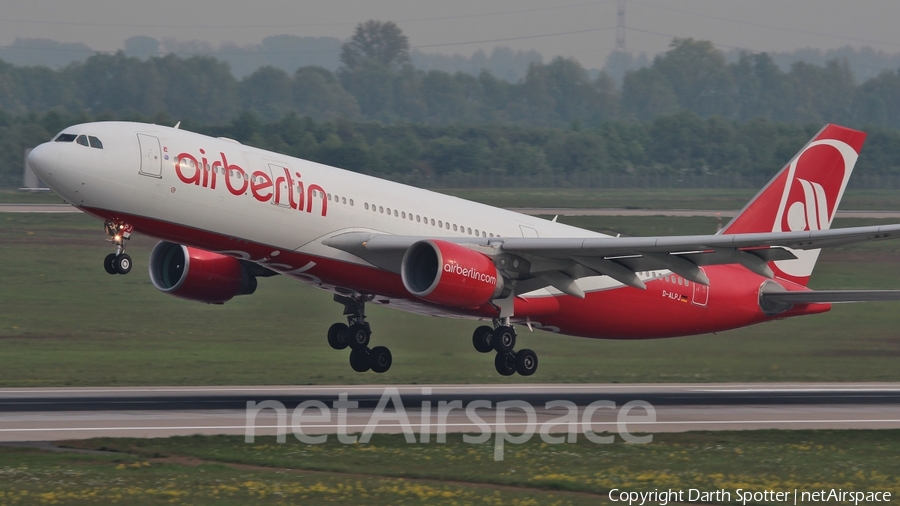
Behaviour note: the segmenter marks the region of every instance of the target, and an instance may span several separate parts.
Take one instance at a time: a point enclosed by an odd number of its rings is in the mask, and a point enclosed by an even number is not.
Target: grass
[[[0,190],[0,204],[62,204],[66,202],[53,192],[30,192],[10,190]]]
[[[0,502],[76,504],[126,502],[130,504],[189,503],[282,503],[399,504],[427,502],[431,504],[608,504],[608,491],[614,488],[631,491],[676,490],[731,491],[732,503],[738,503],[735,489],[788,491],[832,489],[900,492],[900,431],[783,431],[697,432],[653,435],[653,442],[639,446],[620,442],[602,446],[580,438],[578,443],[549,445],[536,436],[523,445],[508,445],[504,461],[494,462],[492,442],[467,445],[458,434],[449,435],[447,444],[406,444],[402,435],[376,434],[368,444],[342,445],[332,435],[324,445],[307,445],[290,438],[280,445],[271,437],[259,438],[251,445],[234,436],[199,436],[158,439],[100,439],[66,442],[63,446],[108,452],[88,454],[54,453],[22,448],[3,448],[0,455]]]
[[[536,332],[520,334],[520,346],[535,349],[541,358],[540,372],[527,380],[519,376],[503,379],[495,373],[491,357],[473,352],[470,337],[476,322],[430,318],[377,307],[367,312],[374,327],[373,342],[391,347],[395,362],[389,374],[354,374],[348,366],[347,353],[330,350],[324,338],[328,325],[341,319],[341,308],[325,293],[281,277],[262,279],[256,295],[239,297],[223,306],[210,306],[165,296],[153,288],[144,269],[154,240],[138,236],[128,245],[136,266],[129,276],[105,275],[100,262],[109,249],[99,222],[82,215],[0,214],[0,386],[274,384],[558,382],[897,381],[896,362],[900,349],[897,303],[846,304],[819,316],[781,321],[722,334],[635,342],[599,341]],[[900,288],[900,242],[888,241],[833,249],[825,252],[813,280],[814,288]],[[560,219],[591,228],[636,235],[713,232],[714,218],[629,218],[565,217]],[[872,224],[878,220],[843,220],[835,226]]]

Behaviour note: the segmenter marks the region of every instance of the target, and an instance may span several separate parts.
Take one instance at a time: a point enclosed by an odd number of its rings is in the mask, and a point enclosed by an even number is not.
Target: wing
[[[642,289],[646,287],[636,274],[641,271],[668,270],[697,283],[708,284],[709,280],[699,267],[708,265],[739,264],[756,273],[771,278],[774,274],[767,264],[771,261],[796,259],[791,250],[809,250],[900,237],[900,224],[798,232],[622,238],[603,237],[571,238],[445,238],[381,235],[357,232],[341,234],[324,240],[323,244],[351,253],[372,264],[399,274],[403,256],[409,247],[422,239],[439,239],[467,246],[494,257],[495,263],[511,280],[516,280],[516,293],[524,293],[550,286],[573,296],[584,297],[584,293],[575,282],[578,278],[606,275],[624,284]]]

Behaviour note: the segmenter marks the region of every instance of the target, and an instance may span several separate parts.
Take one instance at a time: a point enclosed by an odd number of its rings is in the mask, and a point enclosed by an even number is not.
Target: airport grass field
[[[900,434],[897,430],[695,432],[654,435],[653,443],[597,445],[580,438],[576,444],[548,445],[536,437],[526,444],[507,446],[504,462],[493,461],[493,443],[467,444],[451,433],[446,444],[406,444],[400,435],[376,434],[370,444],[342,445],[332,436],[325,445],[305,445],[289,437],[285,445],[265,436],[248,445],[241,437],[220,436],[147,439],[103,438],[60,444],[82,453],[47,451],[48,447],[0,446],[0,504],[516,504],[610,504],[608,490],[728,489],[736,505],[735,489],[837,489],[900,492]],[[258,293],[218,306],[187,302],[156,292],[146,275],[146,261],[155,240],[137,235],[128,246],[136,267],[129,276],[109,276],[102,270],[102,257],[110,251],[100,222],[79,214],[0,214],[0,387],[59,386],[382,383],[525,383],[521,376],[499,377],[489,357],[473,351],[470,337],[476,322],[427,318],[378,307],[369,310],[374,342],[391,346],[395,363],[387,375],[352,373],[345,353],[329,349],[324,336],[329,324],[340,319],[341,308],[326,293],[281,277],[261,279]],[[540,353],[540,370],[528,381],[549,382],[882,381],[898,381],[896,362],[900,352],[900,305],[895,303],[841,304],[827,314],[777,322],[715,335],[638,342],[600,341],[524,331],[520,342]],[[900,241],[886,241],[825,250],[812,281],[813,288],[900,288]],[[716,218],[622,217],[560,217],[560,222],[628,236],[714,233]],[[699,208],[712,194],[678,191],[645,200],[647,208],[664,201],[667,207]],[[512,207],[562,204],[526,201],[540,197],[538,190],[507,198],[466,189],[462,195]],[[560,190],[573,207],[622,207],[609,192],[601,203],[591,203],[585,190]],[[751,194],[737,193],[706,209],[738,209]],[[880,204],[859,209],[892,209],[888,191],[867,194]],[[887,220],[838,220],[834,226],[863,226]],[[54,204],[56,197],[45,195],[19,200]]]
[[[526,382],[520,375],[505,379],[495,373],[491,357],[474,352],[470,337],[476,322],[424,317],[372,306],[369,314],[375,343],[391,347],[395,363],[388,374],[354,373],[349,367],[347,353],[332,350],[324,340],[328,325],[341,319],[341,307],[326,293],[281,277],[261,279],[257,294],[236,298],[222,306],[194,303],[161,294],[152,287],[144,267],[155,240],[137,235],[128,248],[136,267],[129,276],[109,276],[102,269],[102,258],[111,250],[98,221],[79,214],[5,214],[0,217],[0,386],[278,384],[377,383],[447,383]],[[633,342],[592,340],[521,330],[520,346],[536,349],[541,361],[538,373],[526,381],[551,382],[872,381],[898,380],[896,363],[900,352],[900,305],[888,303],[840,304],[827,314],[775,322],[716,335]],[[886,241],[825,250],[813,279],[813,288],[900,288],[900,241]],[[631,235],[659,235],[715,232],[715,218],[564,217],[560,220],[588,228]],[[869,225],[883,220],[839,220],[834,226]]]
[[[492,443],[466,444],[459,435],[448,435],[447,444],[407,444],[401,435],[376,434],[368,444],[343,445],[332,436],[326,444],[306,445],[291,438],[279,445],[273,437],[259,438],[253,443],[245,443],[242,437],[200,436],[153,439],[104,438],[60,443],[60,446],[91,451],[95,453],[57,453],[33,448],[3,447],[0,468],[0,504],[248,504],[456,504],[571,505],[609,504],[609,490],[684,490],[683,503],[741,503],[736,490],[816,491],[832,489],[891,492],[895,499],[900,492],[900,431],[770,431],[698,432],[654,435],[651,444],[635,445],[618,441],[604,446],[581,440],[574,444],[548,445],[536,437],[524,444],[507,447],[504,461],[494,462]],[[691,488],[702,491],[727,490],[731,500],[688,501]]]

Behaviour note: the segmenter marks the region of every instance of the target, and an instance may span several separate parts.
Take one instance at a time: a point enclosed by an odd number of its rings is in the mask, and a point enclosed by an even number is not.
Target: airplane
[[[473,346],[480,353],[494,353],[495,370],[502,376],[535,374],[539,359],[533,350],[516,348],[516,326],[598,339],[651,339],[717,332],[784,318],[827,312],[836,301],[900,300],[900,290],[810,290],[807,286],[821,248],[900,237],[900,225],[831,229],[830,227],[867,134],[837,125],[825,125],[724,228],[712,236],[614,237],[248,146],[227,138],[214,138],[172,127],[129,122],[94,122],[70,126],[27,155],[31,168],[54,192],[84,212],[101,220],[115,249],[103,261],[109,274],[127,274],[133,266],[125,244],[134,231],[160,239],[150,255],[149,274],[153,285],[165,294],[216,305],[256,291],[257,279],[281,274],[332,293],[347,320],[330,326],[326,341],[336,350],[350,349],[349,361],[353,371],[385,373],[394,361],[387,346],[369,346],[372,330],[364,309],[370,303],[426,315],[484,321],[473,333]]]

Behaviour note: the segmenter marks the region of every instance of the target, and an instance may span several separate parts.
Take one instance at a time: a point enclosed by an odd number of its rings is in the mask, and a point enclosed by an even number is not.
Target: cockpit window
[[[55,142],[71,142],[75,140],[76,139],[76,135],[74,134],[62,133],[55,139]]]
[[[84,135],[80,135],[76,138],[75,142],[78,144],[85,146],[89,146],[88,138]]]
[[[103,147],[102,143],[98,138],[93,136],[89,136],[89,139],[90,147],[94,148],[103,149]]]

